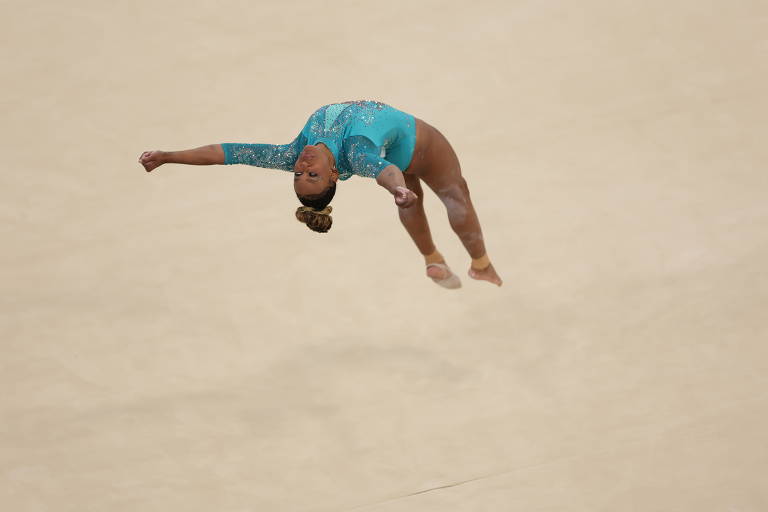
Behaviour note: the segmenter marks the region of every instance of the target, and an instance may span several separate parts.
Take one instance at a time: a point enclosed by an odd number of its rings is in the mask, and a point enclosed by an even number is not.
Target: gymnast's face
[[[331,155],[328,149],[318,144],[305,146],[294,166],[294,188],[296,193],[301,196],[320,194],[326,190],[331,184],[337,181],[339,175],[338,170],[332,169],[331,164]]]

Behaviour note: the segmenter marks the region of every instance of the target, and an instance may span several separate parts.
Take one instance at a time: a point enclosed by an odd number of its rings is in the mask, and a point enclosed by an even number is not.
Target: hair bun
[[[296,214],[296,218],[301,222],[306,224],[308,228],[314,231],[324,233],[330,230],[332,223],[332,218],[329,214],[333,211],[331,206],[327,206],[321,210],[315,210],[314,208],[306,206],[297,207]]]
[[[299,211],[304,212],[309,212],[321,215],[328,215],[332,212],[332,208],[330,205],[325,207],[325,208],[321,210],[317,210],[312,207],[306,206],[302,206],[297,209],[297,215]]]

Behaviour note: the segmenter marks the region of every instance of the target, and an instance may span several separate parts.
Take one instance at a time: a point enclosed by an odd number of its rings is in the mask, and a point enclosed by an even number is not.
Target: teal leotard
[[[412,158],[416,140],[416,124],[413,116],[382,103],[371,101],[356,101],[325,105],[314,112],[293,142],[284,145],[228,143],[221,144],[225,157],[225,164],[243,164],[291,171],[304,146],[322,143],[332,152],[339,172],[339,179],[345,180],[355,175],[375,178],[386,166],[395,165],[403,172],[407,169]]]

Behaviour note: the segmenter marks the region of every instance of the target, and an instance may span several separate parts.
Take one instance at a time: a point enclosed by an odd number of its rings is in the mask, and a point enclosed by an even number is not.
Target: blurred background
[[[632,510],[758,511],[768,508],[767,374],[768,222],[765,128],[768,117],[768,5],[761,1],[605,1],[351,2],[115,2],[25,3],[13,0],[0,3],[1,121],[0,284],[0,505],[7,510],[371,511]],[[425,120],[445,133],[459,155],[502,288],[466,278],[470,260],[450,228],[442,204],[428,191],[425,203],[436,243],[465,285],[458,291],[443,290],[425,277],[422,259],[399,221],[392,198],[372,180],[356,177],[339,185],[330,233],[312,233],[294,219],[296,200],[288,173],[243,166],[188,167],[169,164],[148,175],[136,161],[142,151],[184,149],[217,142],[289,142],[321,104],[357,99],[378,99]]]

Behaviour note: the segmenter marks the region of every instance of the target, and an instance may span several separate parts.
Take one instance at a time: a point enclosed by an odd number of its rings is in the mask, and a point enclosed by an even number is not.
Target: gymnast
[[[326,105],[315,111],[293,142],[284,145],[228,143],[214,144],[181,151],[148,151],[141,154],[139,161],[148,173],[165,163],[200,165],[223,164],[241,164],[292,171],[294,191],[302,205],[296,212],[296,218],[314,231],[325,234],[332,224],[330,203],[335,193],[338,180],[345,180],[354,175],[375,178],[377,183],[393,195],[402,223],[425,260],[427,276],[441,286],[451,289],[459,288],[462,282],[451,270],[433,242],[424,208],[421,181],[427,184],[445,205],[451,226],[472,258],[468,274],[472,279],[488,281],[501,287],[502,282],[487,255],[480,226],[457,156],[446,138],[435,128],[422,120],[383,103],[363,100]]]

